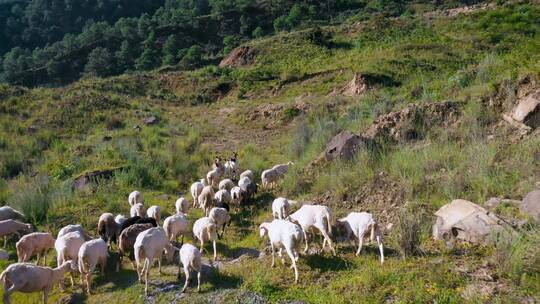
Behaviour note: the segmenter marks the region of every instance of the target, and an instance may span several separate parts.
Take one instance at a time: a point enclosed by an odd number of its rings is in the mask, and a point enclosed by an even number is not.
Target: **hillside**
[[[143,298],[144,288],[127,260],[118,274],[114,272],[114,254],[105,276],[94,275],[94,293],[86,296],[78,285],[52,291],[51,300],[62,303],[300,303],[525,303],[540,303],[540,242],[537,223],[512,204],[540,186],[540,121],[537,107],[523,124],[504,120],[524,98],[540,89],[540,6],[537,1],[489,2],[458,8],[406,1],[406,12],[369,15],[363,6],[340,13],[335,19],[325,18],[256,38],[244,36],[239,48],[214,56],[204,53],[196,65],[175,64],[124,73],[118,70],[102,78],[90,74],[70,76],[50,87],[22,82],[0,83],[0,203],[20,209],[39,230],[57,233],[65,224],[80,223],[94,236],[99,215],[104,212],[128,214],[127,195],[135,189],[144,193],[146,205],[160,205],[165,217],[174,213],[174,202],[180,194],[190,199],[189,185],[207,174],[216,155],[228,158],[237,151],[241,168],[254,170],[256,177],[276,163],[295,162],[277,189],[259,191],[252,203],[233,213],[232,222],[218,244],[219,261],[203,270],[202,291],[196,294],[193,281],[185,295],[179,292],[185,278],[176,279],[177,266],[168,264],[163,275],[152,269],[149,299]],[[338,241],[338,256],[325,252],[300,257],[300,284],[293,285],[292,270],[278,262],[270,269],[268,241],[259,238],[258,224],[271,219],[271,202],[280,195],[300,202],[312,201],[331,207],[336,219],[355,211],[373,212],[383,230],[386,255],[384,266],[379,264],[377,247],[371,243],[356,257],[354,245]],[[457,243],[450,248],[430,237],[437,209],[455,199],[466,199],[486,208],[514,227],[516,234],[487,246]],[[349,160],[324,160],[326,144],[344,129],[367,141]],[[39,303],[42,295],[14,293],[12,303]],[[9,260],[0,262],[1,270],[17,260],[14,237],[8,244]],[[202,210],[190,210],[190,223],[203,215]],[[496,207],[485,203],[492,197],[503,199]],[[323,239],[316,235],[311,246],[319,249]],[[56,265],[54,250],[49,251],[49,266]],[[210,244],[203,256],[211,257]],[[184,240],[193,244],[191,235]]]

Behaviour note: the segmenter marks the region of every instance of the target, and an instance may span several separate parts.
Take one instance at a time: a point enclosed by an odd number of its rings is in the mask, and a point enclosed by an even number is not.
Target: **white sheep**
[[[255,176],[252,170],[246,170],[241,173],[239,178],[242,179],[243,177],[247,177],[252,181],[254,181],[254,178]]]
[[[44,257],[44,265],[46,265],[46,254],[49,249],[53,248],[55,241],[53,237],[50,233],[46,233],[34,232],[36,233],[31,233],[24,236],[16,243],[16,249],[18,258],[18,262],[28,262],[32,256],[37,255],[36,265],[40,264],[39,263],[40,257]]]
[[[143,204],[141,203],[137,203],[133,205],[130,210],[130,217],[138,216],[140,217],[144,217],[145,215],[145,208]]]
[[[151,228],[142,232],[137,236],[134,247],[135,258],[139,280],[141,282],[145,281],[145,295],[148,296],[148,278],[151,265],[152,266],[154,258],[157,258],[158,262],[158,270],[161,274],[161,261],[164,250],[168,261],[172,260],[173,255],[176,248],[171,245],[167,237],[163,228],[159,227],[154,228]]]
[[[230,179],[224,179],[220,181],[218,187],[219,190],[225,190],[229,191],[235,186],[234,182]]]
[[[153,205],[147,209],[147,217],[152,218],[154,218],[158,224],[159,225],[161,218],[161,210],[159,206],[155,205]]]
[[[201,274],[202,266],[202,260],[200,251],[194,246],[190,244],[184,244],[180,249],[179,256],[180,262],[178,272],[178,277],[180,277],[180,265],[183,265],[184,272],[186,277],[182,292],[185,292],[189,282],[190,275],[190,271],[197,271],[197,291],[200,291]]]
[[[97,231],[100,236],[109,244],[109,246],[113,243],[117,243],[117,237],[119,233],[119,226],[117,222],[116,222],[112,213],[103,213],[99,218],[98,222]]]
[[[313,227],[320,231],[324,238],[322,249],[323,251],[328,241],[329,246],[332,251],[334,256],[336,255],[330,236],[332,233],[332,214],[330,209],[326,206],[305,204],[298,210],[289,216],[289,220],[301,226],[303,230],[306,248],[303,253],[307,253],[309,247],[307,234]]]
[[[232,188],[230,193],[231,195],[231,202],[237,206],[239,206],[242,198],[242,192],[240,187],[238,186],[236,186]]]
[[[191,185],[190,190],[191,195],[193,199],[193,207],[199,207],[198,197],[202,191],[205,186],[206,181],[205,179],[201,179],[201,181],[196,182]]]
[[[215,193],[214,197],[216,204],[219,204],[224,203],[229,204],[231,201],[231,194],[226,190],[220,190]]]
[[[80,232],[82,236],[83,235],[85,240],[89,240],[93,238],[87,234],[86,233],[83,228],[82,225],[78,224],[72,224],[70,225],[65,226],[58,231],[57,239],[58,239],[64,235],[71,232]]]
[[[272,169],[268,169],[263,171],[261,175],[262,187],[266,189],[270,188],[274,188],[274,186],[277,186],[277,182],[281,179],[282,175],[276,170]]]
[[[107,261],[108,254],[107,249],[107,245],[103,239],[100,238],[88,241],[82,244],[79,250],[78,257],[78,269],[81,274],[81,283],[84,291],[84,285],[86,282],[86,290],[89,295],[91,292],[91,275],[97,265],[99,264],[101,268],[101,273],[104,274]]]
[[[164,229],[168,240],[172,242],[173,240],[177,241],[178,238],[181,234],[182,238],[182,244],[183,242],[184,235],[186,235],[188,231],[188,219],[184,214],[180,213],[179,214],[173,215],[166,218],[163,225],[163,229]]]
[[[181,197],[176,200],[175,205],[176,213],[179,214],[181,213],[186,214],[189,212],[190,206],[189,202],[183,197]]]
[[[238,186],[241,188],[247,188],[248,186],[252,181],[252,179],[251,178],[247,176],[242,176],[238,182]]]
[[[3,299],[5,304],[10,304],[11,302],[10,296],[13,292],[18,291],[26,293],[36,292],[40,291],[43,292],[43,300],[44,304],[47,304],[48,300],[48,295],[54,286],[59,283],[62,285],[62,281],[65,273],[71,269],[71,261],[67,261],[58,267],[54,268],[37,266],[29,263],[17,263],[9,265],[0,275],[0,281],[3,283],[4,293]]]
[[[83,234],[79,231],[74,231],[72,232],[68,232],[57,238],[54,245],[57,255],[57,266],[61,265],[67,261],[73,261],[73,267],[78,267],[78,253],[80,248],[85,242],[85,238]],[[73,274],[73,270],[79,270],[78,269],[73,269],[70,272],[71,285],[74,286]]]
[[[16,234],[18,237],[19,235],[28,233],[32,231],[32,225],[19,222],[20,221],[18,221],[10,219],[6,220],[0,221],[0,237],[4,236],[4,247],[2,248],[6,248],[7,240],[7,236],[9,235]]]
[[[119,228],[127,219],[124,215],[120,214],[119,214],[115,216],[114,220],[118,225]]]
[[[222,232],[220,236],[218,232],[218,236],[219,238],[223,237],[223,236],[225,229],[226,224],[230,224],[231,218],[228,211],[224,208],[221,208],[215,207],[210,210],[209,215],[208,217],[213,220],[218,229],[222,226]]]
[[[198,202],[199,202],[201,208],[205,211],[205,215],[209,215],[208,214],[210,210],[214,205],[214,191],[212,187],[213,186],[205,186],[201,192],[198,198]]]
[[[9,219],[14,219],[12,220],[20,219],[22,220],[26,217],[22,213],[9,206],[4,206],[0,207],[0,221],[6,220]]]
[[[220,179],[222,175],[222,171],[221,167],[219,167],[212,170],[207,173],[207,181],[210,186],[214,187],[218,187],[219,179]]]
[[[271,267],[275,267],[275,248],[277,247],[279,256],[283,264],[286,263],[282,254],[282,249],[284,248],[290,259],[295,272],[295,283],[298,283],[298,269],[296,264],[299,257],[298,251],[303,242],[304,237],[303,232],[301,227],[295,224],[285,220],[273,220],[275,221],[262,223],[259,227],[260,237],[269,236],[272,255],[272,263]]]
[[[211,218],[207,217],[203,217],[195,221],[193,228],[193,233],[195,237],[200,243],[200,251],[202,254],[204,247],[204,243],[208,241],[212,241],[213,245],[214,256],[214,261],[217,260],[216,240],[217,238],[217,226]]]
[[[364,212],[351,212],[345,217],[337,220],[336,226],[341,229],[345,229],[345,240],[349,240],[351,237],[351,235],[358,239],[358,248],[356,252],[356,257],[360,254],[362,247],[364,238],[367,232],[370,231],[370,235],[371,241],[377,241],[380,253],[380,260],[381,264],[384,263],[384,255],[383,250],[382,235],[378,225],[372,214]]]
[[[128,202],[130,206],[132,206],[138,203],[144,204],[144,199],[142,193],[138,191],[134,191],[130,193],[128,197]]]
[[[285,198],[281,197],[278,197],[273,201],[272,206],[272,214],[275,220],[276,219],[284,219],[288,216],[290,207],[289,201]]]

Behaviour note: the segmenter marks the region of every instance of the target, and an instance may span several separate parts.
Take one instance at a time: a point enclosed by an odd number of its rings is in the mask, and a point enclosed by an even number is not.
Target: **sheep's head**
[[[260,237],[262,238],[268,234],[268,230],[267,225],[269,223],[262,223],[259,227]]]
[[[338,219],[335,224],[335,226],[336,236],[339,241],[345,241],[345,239],[347,235],[348,227],[348,223],[342,219]]]

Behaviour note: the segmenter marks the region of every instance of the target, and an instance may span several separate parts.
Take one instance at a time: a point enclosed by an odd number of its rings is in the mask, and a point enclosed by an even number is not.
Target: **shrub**
[[[123,124],[122,120],[117,117],[112,117],[107,121],[106,126],[106,128],[109,130],[119,129],[124,127],[124,122]]]
[[[47,215],[53,199],[52,190],[48,177],[44,176],[39,176],[32,178],[22,177],[15,182],[13,188],[13,194],[11,199],[15,208],[19,210],[26,215],[27,219],[34,224],[40,223],[47,219]]]
[[[518,284],[523,283],[527,278],[537,276],[540,271],[540,233],[536,227],[530,230],[521,232],[515,235],[505,234],[500,235],[496,240],[495,245],[494,257],[499,271],[502,276],[507,276]]]
[[[423,225],[426,221],[426,216],[422,209],[423,207],[417,203],[406,203],[399,211],[397,219],[395,235],[396,239],[395,240],[402,256],[405,257],[412,256],[421,253],[420,244],[422,239]]]

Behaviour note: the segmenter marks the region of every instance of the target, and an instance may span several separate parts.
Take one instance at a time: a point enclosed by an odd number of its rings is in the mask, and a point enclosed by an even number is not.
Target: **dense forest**
[[[258,1],[250,0],[173,0],[159,1],[139,0],[135,1],[105,0],[74,1],[70,0],[33,0],[29,1],[1,0],[0,5],[0,80],[15,84],[30,86],[43,85],[57,85],[73,81],[86,74],[96,76],[108,76],[136,70],[148,70],[163,66],[175,66],[181,69],[187,69],[213,62],[244,40],[258,37],[303,26],[311,26],[321,22],[337,22],[354,13],[359,19],[372,17],[376,15],[392,16],[415,13],[412,4],[419,1],[391,0],[329,0],[323,1],[307,0],[303,1],[275,0]],[[477,2],[473,0],[453,1],[425,1],[437,7],[449,7]]]

